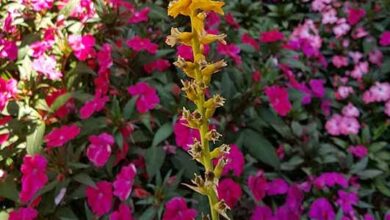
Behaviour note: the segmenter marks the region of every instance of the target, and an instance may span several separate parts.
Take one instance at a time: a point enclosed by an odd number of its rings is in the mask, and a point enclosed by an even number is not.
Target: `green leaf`
[[[382,193],[388,197],[390,197],[390,188],[388,183],[386,186],[386,183],[384,179],[377,179],[379,180],[375,181],[375,184],[378,190]]]
[[[162,147],[157,147],[156,146],[148,148],[145,154],[146,165],[147,171],[149,175],[151,178],[156,175],[156,174],[160,169],[164,162],[165,158],[165,153]]]
[[[175,155],[172,159],[172,162],[176,169],[185,171],[183,172],[184,176],[189,179],[193,178],[193,177],[195,173],[199,173],[199,167],[198,167],[196,162],[193,160],[189,154],[181,150],[177,150]]]
[[[358,173],[357,175],[359,175],[361,179],[365,180],[368,179],[372,179],[382,174],[383,172],[384,171],[373,169],[369,169]]]
[[[0,181],[0,197],[3,197],[11,200],[16,202],[18,199],[17,182],[14,181],[14,176],[9,175],[4,181]]]
[[[128,120],[129,119],[131,118],[134,112],[135,108],[135,104],[138,97],[136,96],[134,97],[132,97],[125,105],[123,111],[123,115],[124,119]]]
[[[253,130],[247,129],[241,134],[244,135],[243,142],[244,145],[252,156],[261,161],[275,168],[275,169],[279,168],[280,164],[280,162],[277,156],[274,148],[270,142],[261,135]]]
[[[66,93],[64,94],[63,94],[56,98],[56,99],[52,104],[50,107],[51,112],[55,112],[61,107],[72,97],[72,93]]]
[[[95,183],[90,176],[85,173],[81,173],[76,175],[72,178],[78,182],[83,184],[86,185],[95,187]]]
[[[156,208],[152,206],[153,207],[149,207],[146,211],[144,211],[142,215],[138,218],[136,219],[143,220],[151,220],[155,219],[156,213],[157,215],[157,210]]]
[[[173,132],[172,125],[171,123],[165,123],[164,125],[159,128],[155,135],[153,139],[152,146],[156,146],[160,143],[168,138],[172,133]]]
[[[26,149],[28,154],[32,155],[36,153],[38,153],[42,150],[43,136],[44,138],[45,128],[46,130],[45,125],[43,122],[38,122],[33,132],[26,137]]]

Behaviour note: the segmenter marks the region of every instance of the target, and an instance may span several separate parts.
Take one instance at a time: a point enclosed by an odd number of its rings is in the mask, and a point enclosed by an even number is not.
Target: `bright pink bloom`
[[[253,176],[254,175],[249,176],[248,181],[248,186],[252,193],[255,199],[258,201],[262,200],[265,196],[268,189],[268,184],[265,176],[263,171],[259,171]]]
[[[333,32],[336,36],[336,38],[339,38],[347,34],[348,32],[351,28],[349,24],[348,25],[345,18],[342,18],[338,20],[336,25],[333,28]]]
[[[179,45],[177,48],[177,56],[179,56],[186,60],[193,60],[193,52],[191,47],[186,45]]]
[[[322,24],[332,24],[336,23],[338,19],[337,16],[337,12],[334,8],[330,8],[329,10],[322,12]]]
[[[51,9],[53,5],[54,1],[55,0],[30,0],[30,2],[33,8],[33,10],[38,12],[39,11],[45,10],[47,9]]]
[[[234,144],[230,145],[230,152],[226,155],[226,159],[228,159],[228,161],[223,170],[223,175],[226,175],[230,172],[228,171],[233,171],[233,174],[238,177],[241,176],[242,173],[244,168],[245,162],[244,156],[238,147]]]
[[[26,208],[20,208],[16,210],[13,210],[9,215],[9,220],[35,220],[38,216],[38,210],[37,212],[34,208],[28,207]]]
[[[218,186],[217,187],[218,195],[219,199],[223,199],[230,208],[233,208],[242,195],[242,191],[240,185],[235,182],[231,179],[230,178],[226,178],[219,182]]]
[[[302,190],[297,186],[293,185],[294,186],[289,187],[285,204],[287,206],[291,209],[294,210],[300,210],[300,208],[304,199],[304,194]]]
[[[348,66],[348,58],[344,56],[333,56],[332,61],[333,65],[338,68],[342,68],[343,67]]]
[[[114,137],[109,134],[105,133],[103,133],[99,135],[98,136],[94,135],[89,136],[88,141],[89,139],[90,144],[87,149],[87,156],[90,161],[97,167],[101,167],[105,165],[109,158],[111,154],[111,147],[114,143]]]
[[[83,36],[79,35],[69,35],[68,40],[69,44],[73,51],[75,55],[79,60],[84,61],[88,58],[93,57],[95,54],[94,45],[95,47],[95,38],[91,35],[88,34]]]
[[[109,100],[109,97],[107,96],[103,96],[105,97],[95,97],[95,98],[91,100],[86,102],[80,110],[80,118],[82,119],[86,119],[90,117],[91,117],[92,114],[96,112],[99,112],[104,109],[104,108],[106,104]]]
[[[309,216],[311,219],[320,220],[333,220],[335,219],[335,215],[334,210],[332,206],[326,198],[318,198],[311,204],[309,212]]]
[[[359,122],[356,118],[352,117],[343,117],[340,124],[340,130],[341,134],[346,135],[354,134],[358,134],[359,130],[360,130],[360,126]]]
[[[380,43],[381,46],[389,46],[390,44],[390,31],[385,31],[385,32],[381,34],[379,43]]]
[[[111,55],[112,49],[110,45],[111,44],[105,43],[97,54],[97,60],[99,64],[99,73],[101,73],[107,70],[113,65],[113,61]]]
[[[144,51],[146,51],[151,54],[155,54],[157,52],[158,46],[157,44],[151,42],[150,39],[146,38],[142,38],[138,36],[134,36],[134,37],[127,41],[127,46],[137,52]]]
[[[314,184],[317,188],[322,189],[325,187],[333,187],[337,185],[341,186],[343,188],[347,188],[348,186],[348,181],[346,177],[343,174],[335,172],[327,172],[322,174],[314,180]]]
[[[49,133],[44,137],[44,141],[45,141],[48,148],[59,147],[60,147],[64,145],[68,142],[77,137],[80,132],[80,128],[76,125],[65,125],[59,128],[55,128]]]
[[[93,213],[99,217],[103,215],[108,213],[111,210],[113,197],[112,190],[112,184],[106,181],[101,181],[97,183],[96,182],[96,187],[90,186],[87,187],[86,191],[87,201],[89,206],[92,210]]]
[[[197,211],[194,209],[189,209],[184,198],[180,197],[174,197],[165,204],[165,211],[162,220],[193,220],[195,219],[197,215]]]
[[[138,96],[136,103],[136,107],[138,112],[143,113],[145,113],[153,109],[159,104],[160,100],[157,94],[157,93],[156,89],[144,82],[138,82],[138,83],[132,86],[128,87],[128,91],[130,95],[134,96]]]
[[[204,25],[210,29],[214,29],[212,28],[218,29],[218,25],[219,26],[221,22],[221,18],[220,17],[217,13],[213,12],[208,12],[206,19],[206,25]]]
[[[288,97],[288,93],[286,89],[282,87],[274,85],[275,86],[266,87],[265,89],[265,93],[267,96],[272,107],[278,114],[282,116],[286,116],[290,111],[292,108],[292,106],[290,102]]]
[[[349,104],[343,107],[342,112],[344,116],[351,117],[359,117],[360,114],[358,109],[351,103],[349,103]]]
[[[18,53],[18,48],[15,41],[10,41],[3,39],[0,38],[0,58],[4,58],[9,60],[12,61],[16,59],[17,59]]]
[[[61,72],[57,70],[56,65],[57,67],[57,62],[54,56],[49,56],[43,55],[38,58],[33,60],[32,65],[32,69],[43,75],[47,78],[51,80],[56,80],[61,79],[62,75],[62,73]]]
[[[340,128],[341,122],[343,118],[341,115],[335,114],[326,122],[325,127],[328,133],[332,135],[337,136],[341,134]]]
[[[284,205],[280,207],[275,211],[274,218],[276,220],[301,220],[300,211],[296,209],[293,209],[286,205]]]
[[[342,209],[344,213],[350,213],[352,210],[353,212],[353,206],[357,204],[359,200],[358,196],[356,192],[347,192],[340,190],[338,192],[338,198],[336,202]]]
[[[122,167],[120,173],[118,174],[117,175],[115,180],[113,184],[114,190],[114,195],[118,197],[121,201],[125,201],[130,195],[132,190],[134,179],[136,175],[136,168],[134,164],[130,164],[127,166]]]
[[[363,100],[367,105],[367,103],[376,102],[384,102],[390,100],[390,83],[386,82],[382,83],[378,82],[376,82],[370,89],[363,94]]]
[[[234,60],[234,62],[238,65],[240,65],[242,62],[240,54],[239,56],[240,50],[240,49],[237,45],[233,44],[229,44],[223,45],[225,44],[218,43],[217,47],[217,51],[220,55],[224,55],[229,57]]]
[[[267,206],[257,206],[252,214],[251,219],[252,220],[273,220],[273,214],[271,208],[270,208]]]
[[[321,79],[313,79],[309,81],[310,88],[312,92],[315,97],[321,98],[323,97],[325,93],[325,89],[324,87],[325,81]]]
[[[21,193],[20,191],[19,197],[21,202],[26,203],[30,201],[39,190],[43,188],[48,181],[48,178],[46,174],[47,162],[46,158],[41,155],[37,154],[32,156],[28,155],[24,156],[23,161],[21,168],[22,178],[21,183],[22,181]]]
[[[227,24],[236,29],[240,28],[240,25],[239,24],[234,17],[232,13],[231,14],[230,12],[225,15],[225,20]]]
[[[268,183],[268,187],[267,194],[271,196],[275,195],[279,195],[286,194],[288,191],[289,187],[288,183],[284,180],[280,178],[277,178]]]
[[[12,79],[6,80],[0,77],[0,111],[2,111],[5,107],[10,99],[16,95],[17,93],[17,81],[14,79]]]
[[[144,65],[144,70],[149,74],[150,74],[155,71],[162,72],[163,72],[167,70],[171,67],[171,64],[168,60],[164,59],[158,59],[156,60]]]
[[[35,58],[37,58],[43,56],[45,52],[51,48],[53,46],[46,41],[37,41],[39,42],[35,42],[30,45],[31,52],[31,56]]]
[[[374,50],[369,53],[369,60],[370,62],[379,66],[381,66],[383,62],[383,53],[378,49]]]
[[[369,65],[368,62],[361,62],[357,64],[356,64],[354,68],[350,73],[351,77],[355,78],[356,79],[361,79],[364,75],[368,73],[369,69]]]
[[[337,88],[337,91],[335,95],[337,100],[343,100],[349,97],[349,95],[353,93],[354,91],[352,87],[348,86],[341,86]]]
[[[364,220],[375,220],[374,216],[368,213],[364,215]]]
[[[8,134],[10,133],[3,133],[5,134],[0,134],[0,145],[4,144],[7,140],[8,141],[10,135]],[[1,176],[0,174],[0,178],[1,180]],[[0,172],[1,174],[1,170]]]
[[[281,41],[284,39],[284,36],[280,31],[276,30],[272,30],[270,31],[261,33],[260,38],[260,42],[265,43],[272,43],[276,42]]]
[[[350,25],[354,25],[360,22],[360,21],[366,14],[365,10],[363,9],[354,9],[352,8],[348,10],[348,22]]]
[[[83,23],[84,23],[95,16],[96,16],[95,3],[91,0],[80,0],[79,4],[76,4],[73,8],[70,14],[70,16],[76,18],[82,22]],[[59,9],[61,9],[70,1],[68,0],[61,0],[61,4],[58,5]]]
[[[125,204],[122,204],[118,207],[120,208],[116,211],[115,211],[110,215],[109,220],[134,220],[133,216],[132,215],[131,209]]]
[[[186,122],[184,118],[183,120],[180,116],[179,118],[174,125],[174,133],[175,137],[176,145],[182,148],[183,150],[188,151],[189,149],[189,145],[193,144],[194,143],[194,139],[200,140],[200,135],[198,130],[190,128],[184,125]]]
[[[251,46],[256,50],[259,50],[260,48],[260,47],[257,41],[253,38],[251,38],[253,37],[249,35],[251,34],[245,33],[246,34],[242,35],[241,39],[244,44],[247,44]]]
[[[150,10],[149,6],[144,8],[138,11],[134,11],[131,17],[128,22],[131,24],[135,24],[143,22],[147,22],[148,21],[148,17]]]
[[[348,152],[349,152],[355,156],[356,157],[360,159],[365,157],[365,155],[366,157],[368,153],[368,149],[364,146],[362,145],[358,145],[356,146],[351,146],[348,148]]]

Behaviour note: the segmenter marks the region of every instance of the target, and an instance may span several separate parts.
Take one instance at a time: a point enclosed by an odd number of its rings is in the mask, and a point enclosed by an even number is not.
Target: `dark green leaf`
[[[156,146],[148,148],[145,155],[146,165],[147,171],[150,177],[151,177],[155,176],[157,172],[159,172],[160,169],[164,162],[165,157],[165,153],[162,147],[154,147]]]
[[[153,139],[152,146],[156,146],[160,143],[165,140],[171,135],[173,131],[172,129],[172,125],[171,123],[167,123],[165,124],[159,128],[155,135]]]

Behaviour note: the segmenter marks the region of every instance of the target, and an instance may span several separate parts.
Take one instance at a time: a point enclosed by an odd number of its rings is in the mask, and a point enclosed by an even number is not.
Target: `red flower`
[[[144,70],[149,74],[150,74],[154,71],[164,72],[165,71],[170,68],[171,64],[168,60],[164,59],[158,59],[156,60],[144,65]]]
[[[93,135],[88,137],[90,144],[87,149],[87,156],[90,161],[97,167],[101,167],[105,165],[109,158],[111,154],[111,147],[114,143],[114,137],[106,133],[103,133],[97,136]]]
[[[101,181],[97,183],[96,182],[96,187],[88,186],[86,190],[87,201],[93,212],[93,213],[99,217],[107,213],[111,210],[113,197],[112,190],[112,184],[106,181]]]
[[[252,193],[255,199],[258,201],[262,200],[265,197],[267,189],[268,189],[268,184],[265,176],[263,171],[259,171],[253,176],[249,176],[248,181],[248,186]]]
[[[135,51],[139,52],[144,50],[151,54],[155,54],[157,52],[158,46],[157,44],[153,43],[148,39],[146,38],[142,38],[138,36],[134,36],[133,38],[127,41],[127,43],[128,47],[129,47]]]
[[[354,25],[358,23],[359,23],[359,22],[366,14],[365,10],[363,9],[355,9],[351,8],[350,10],[349,8],[348,15],[348,22],[350,25]]]
[[[165,205],[165,211],[162,219],[165,220],[192,220],[196,218],[197,213],[195,209],[190,209],[188,208],[185,200],[181,197],[175,197],[168,201]]]
[[[237,65],[240,65],[242,62],[241,58],[239,54],[240,53],[240,49],[237,45],[233,44],[226,44],[226,45],[219,43],[217,47],[217,52],[222,55],[228,56],[228,57],[232,58]]]
[[[270,102],[272,107],[278,114],[282,116],[286,116],[290,111],[292,107],[292,106],[288,98],[288,94],[285,88],[278,86],[271,86],[266,88],[265,87],[265,92]]]
[[[62,146],[71,140],[77,137],[77,136],[80,132],[80,128],[76,125],[66,125],[59,128],[54,128],[50,133],[45,136],[44,140],[46,143],[48,148],[56,147],[60,147]]]
[[[284,39],[284,35],[280,32],[277,30],[272,30],[270,31],[261,33],[260,40],[260,42],[265,43],[272,43],[276,42],[281,41]]]
[[[145,7],[139,11],[134,11],[131,17],[128,22],[131,24],[134,24],[148,21],[148,15],[150,11],[150,9],[149,7]]]
[[[234,28],[236,29],[240,28],[240,26],[238,22],[236,20],[232,14],[233,13],[227,13],[225,16],[225,20],[227,23],[228,24]]]
[[[87,58],[92,57],[95,55],[94,44],[95,46],[95,38],[91,35],[87,35],[83,36],[79,35],[69,35],[68,40],[69,44],[73,51],[76,58],[84,62]]]
[[[9,220],[33,220],[37,218],[38,216],[38,211],[30,207],[26,207],[28,208],[20,208],[16,210],[13,210],[9,215]]]
[[[107,96],[102,96],[104,97],[96,97],[93,99],[85,103],[83,107],[80,110],[80,115],[81,119],[86,119],[90,117],[93,113],[98,112],[104,109],[105,106],[109,99]]]
[[[144,82],[140,82],[135,85],[128,87],[128,92],[133,96],[138,96],[136,103],[136,107],[138,112],[143,113],[147,112],[150,110],[155,108],[157,104],[159,104],[160,100],[155,89]]]
[[[134,220],[134,219],[131,212],[130,208],[125,204],[121,204],[119,207],[119,209],[111,214],[109,218],[109,220]]]
[[[385,31],[385,32],[381,34],[380,39],[380,45],[383,46],[389,46],[390,44],[390,31]]]
[[[244,44],[247,44],[251,46],[256,50],[259,50],[260,48],[260,47],[257,41],[253,38],[252,37],[250,34],[246,33],[243,35],[242,35],[241,39]]]
[[[218,195],[219,199],[223,199],[230,208],[233,208],[239,199],[241,198],[242,192],[240,185],[235,182],[231,179],[228,178],[221,181],[220,181],[217,187]]]
[[[193,144],[194,143],[194,139],[200,140],[200,135],[198,130],[190,128],[184,125],[187,122],[183,119],[178,119],[180,120],[177,120],[174,126],[174,130],[176,145],[182,148],[183,150],[188,151],[189,149],[189,145]],[[181,118],[181,116],[178,117]]]
[[[116,178],[113,184],[114,190],[114,195],[118,197],[119,199],[123,201],[127,200],[127,199],[131,193],[134,180],[134,179],[136,175],[136,168],[133,163],[125,167],[124,168],[123,166],[119,174],[117,174]]]
[[[223,170],[223,175],[226,175],[230,172],[228,171],[232,171],[234,175],[238,177],[241,176],[242,173],[244,168],[245,162],[244,156],[238,147],[234,144],[230,145],[230,152],[226,155],[226,159],[228,159],[228,161]]]

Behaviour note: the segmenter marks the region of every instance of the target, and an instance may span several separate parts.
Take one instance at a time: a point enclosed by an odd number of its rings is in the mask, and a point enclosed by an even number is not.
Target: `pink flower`
[[[364,76],[363,75],[367,74],[369,70],[369,66],[368,62],[361,62],[357,64],[356,64],[354,68],[350,73],[351,77],[352,77],[356,79],[360,79]]]
[[[20,208],[16,210],[13,210],[9,215],[9,220],[35,220],[38,216],[38,210],[37,212],[34,208],[28,207],[26,208]]]
[[[91,117],[92,114],[96,112],[99,112],[104,109],[104,108],[106,104],[109,100],[109,97],[107,96],[103,96],[105,97],[96,97],[93,99],[85,103],[81,109],[80,110],[80,118],[82,119],[86,119],[90,117]]]
[[[64,145],[68,142],[77,137],[80,132],[80,128],[76,125],[65,125],[59,128],[55,128],[43,138],[46,143],[48,148],[59,147],[63,146]]]
[[[38,12],[43,10],[50,9],[52,8],[54,1],[55,0],[30,0],[30,2],[33,8],[33,10]]]
[[[344,56],[333,56],[332,61],[333,65],[338,68],[342,68],[343,67],[348,66],[348,58]]]
[[[230,172],[228,171],[233,171],[233,174],[238,177],[241,176],[242,173],[244,168],[245,162],[244,156],[243,155],[239,148],[235,144],[231,144],[233,145],[230,145],[230,152],[226,155],[226,159],[228,159],[228,161],[223,170],[223,175],[226,175]]]
[[[113,197],[112,190],[112,184],[106,181],[101,181],[97,183],[96,182],[96,187],[90,186],[87,187],[86,190],[87,201],[89,206],[92,210],[93,213],[99,217],[103,215],[108,213],[111,210]]]
[[[286,194],[288,191],[289,187],[288,183],[284,180],[280,178],[277,178],[268,183],[268,187],[267,194],[271,196],[275,195],[279,195]]]
[[[129,207],[125,204],[122,204],[118,207],[120,208],[116,211],[115,211],[110,215],[109,220],[134,220],[132,213]]]
[[[17,92],[17,81],[14,79],[12,79],[6,80],[0,77],[0,111],[2,111],[4,109],[8,102],[11,98],[16,96]]]
[[[105,43],[97,54],[97,59],[99,66],[99,73],[101,73],[108,70],[113,64],[113,61],[111,56],[111,52],[112,50],[110,44],[106,43]]]
[[[356,157],[360,159],[365,157],[368,153],[368,151],[366,147],[362,145],[358,145],[356,146],[351,146],[348,148],[348,152],[349,152],[355,156]]]
[[[184,150],[187,151],[189,150],[189,145],[193,144],[194,143],[194,139],[200,140],[200,135],[198,130],[190,128],[185,125],[186,121],[180,117],[178,118],[181,118],[177,120],[174,126],[174,133],[175,137],[176,145],[180,147]]]
[[[349,95],[353,93],[354,91],[352,87],[348,86],[340,86],[340,88],[339,86],[335,95],[338,100],[343,100],[349,97]]]
[[[385,32],[381,34],[379,43],[380,43],[381,46],[389,46],[390,44],[390,31],[385,31]]]
[[[134,96],[138,96],[136,103],[136,107],[138,112],[143,113],[145,113],[155,108],[160,101],[159,97],[158,97],[156,89],[155,89],[146,83],[144,82],[138,82],[138,83],[132,86],[128,87],[128,91],[130,95]]]
[[[79,35],[71,35],[68,37],[68,41],[70,46],[74,53],[74,54],[79,60],[84,61],[88,58],[94,56],[95,52],[94,48],[95,44],[95,38],[91,35],[88,34],[83,36]]]
[[[325,89],[324,87],[325,81],[321,79],[311,79],[309,83],[311,91],[312,91],[313,95],[319,98],[321,98],[323,97],[325,93]]]
[[[256,50],[259,50],[260,48],[260,47],[258,43],[255,39],[250,36],[250,34],[246,33],[242,35],[241,40],[244,44],[247,44],[251,46]]]
[[[53,46],[51,45],[45,41],[37,41],[39,42],[35,42],[30,45],[31,53],[32,53],[31,56],[35,58],[43,56],[45,52],[51,48]]]
[[[239,24],[234,17],[232,13],[231,14],[230,12],[225,15],[225,20],[227,24],[236,29],[237,29],[241,26]]]
[[[268,189],[268,184],[265,176],[263,171],[259,171],[253,176],[254,175],[249,176],[248,181],[248,186],[252,193],[255,199],[258,201],[262,200],[265,196]]]
[[[341,122],[343,118],[341,115],[335,114],[326,122],[325,127],[328,133],[332,135],[337,136],[341,134],[340,128]]]
[[[336,202],[342,209],[344,213],[350,213],[352,210],[353,212],[353,206],[358,204],[359,199],[357,193],[353,192],[347,192],[340,190],[338,192],[338,198]]]
[[[311,204],[309,212],[309,217],[316,220],[333,220],[335,219],[335,215],[334,210],[332,206],[326,198],[318,198]]]
[[[33,60],[32,65],[32,69],[43,75],[47,78],[51,80],[56,80],[61,79],[62,75],[62,73],[61,72],[57,70],[56,65],[57,67],[57,62],[54,56],[49,56],[43,55]]]
[[[150,11],[150,9],[149,7],[145,7],[139,11],[134,11],[131,17],[128,22],[131,24],[135,24],[143,22],[147,22],[148,20],[148,15]]]
[[[334,8],[330,8],[330,9],[324,12],[322,12],[322,24],[332,24],[336,23],[338,19],[337,16],[337,12]]]
[[[212,12],[208,12],[206,19],[206,27],[210,28],[214,28],[218,29],[218,25],[219,26],[221,22],[220,17],[217,13],[210,11]]]
[[[242,192],[240,185],[235,182],[231,179],[230,178],[226,178],[219,182],[218,186],[217,187],[218,195],[219,199],[223,199],[230,208],[233,208],[239,199],[241,198]]]
[[[275,86],[266,87],[265,89],[265,93],[267,96],[272,107],[278,114],[282,116],[286,116],[290,111],[292,108],[292,106],[288,98],[288,94],[286,89],[282,87],[274,85]]]
[[[103,133],[99,135],[98,136],[94,135],[89,136],[88,141],[89,139],[90,144],[87,149],[87,156],[90,161],[97,167],[101,167],[105,165],[109,158],[111,154],[111,147],[114,143],[114,137],[109,134],[105,133]]]
[[[179,45],[177,48],[177,56],[179,56],[186,60],[193,60],[193,52],[191,47],[186,45]]]
[[[266,32],[262,32],[260,36],[260,42],[265,43],[272,43],[276,42],[281,41],[284,39],[284,35],[280,32],[277,30],[273,30]]]
[[[234,60],[234,62],[238,65],[240,65],[242,62],[240,54],[239,56],[240,50],[240,49],[237,45],[233,44],[229,44],[223,45],[225,44],[218,43],[217,47],[217,51],[220,55],[224,55],[229,57]]]
[[[358,109],[351,103],[349,103],[349,104],[343,107],[342,112],[344,116],[351,117],[359,117],[360,114]]]
[[[358,133],[360,129],[360,125],[357,119],[353,117],[343,117],[340,124],[340,130],[341,134],[346,135],[354,134],[358,134]]]
[[[24,156],[23,161],[21,168],[22,178],[21,183],[22,181],[21,193],[20,191],[19,197],[21,202],[26,203],[30,201],[39,190],[43,188],[48,181],[48,178],[46,174],[47,162],[45,157],[38,154],[32,156],[28,155]]]
[[[337,185],[341,186],[343,188],[347,188],[348,186],[348,181],[344,175],[340,173],[334,172],[327,172],[322,174],[314,180],[314,184],[317,188],[322,189],[325,187],[333,187]]]
[[[347,34],[350,29],[351,29],[350,25],[346,23],[346,19],[344,18],[342,18],[338,20],[336,25],[333,27],[333,31],[336,36],[336,38],[339,38]]]
[[[0,38],[0,58],[5,58],[11,61],[17,59],[18,53],[18,48],[15,41],[10,41],[3,39]]]
[[[134,36],[133,38],[127,41],[127,45],[132,49],[137,52],[144,51],[146,51],[151,54],[155,54],[157,52],[158,46],[157,44],[153,43],[148,39],[146,38],[142,38],[138,36]]]
[[[359,22],[366,14],[365,10],[363,9],[354,9],[352,8],[348,10],[348,22],[350,25],[354,25],[358,23],[359,23]]]
[[[364,220],[375,220],[374,216],[372,216],[372,215],[368,213],[364,215]]]
[[[171,65],[169,61],[165,59],[158,59],[156,60],[144,65],[144,70],[149,74],[150,74],[155,71],[163,72],[167,70],[171,67]]]
[[[194,209],[189,209],[184,198],[180,197],[174,197],[165,204],[165,212],[164,212],[162,220],[193,220],[195,219],[197,215],[197,211]]]
[[[298,186],[294,185],[290,187],[289,187],[285,204],[287,206],[291,209],[294,210],[300,210],[300,208],[304,199],[304,194],[303,192]]]
[[[272,209],[267,206],[257,206],[252,214],[251,219],[252,220],[270,220],[274,219],[273,216]]]
[[[113,184],[114,190],[114,195],[118,197],[121,201],[125,201],[130,196],[135,176],[136,176],[136,168],[134,164],[130,164],[127,166],[123,166],[119,174],[117,174],[116,178]]]
[[[378,49],[374,50],[372,50],[369,54],[369,60],[370,62],[379,66],[381,66],[383,62],[383,53]]]

